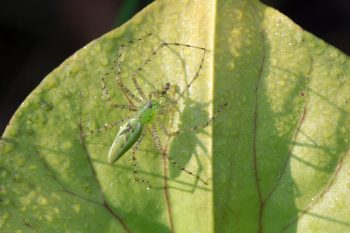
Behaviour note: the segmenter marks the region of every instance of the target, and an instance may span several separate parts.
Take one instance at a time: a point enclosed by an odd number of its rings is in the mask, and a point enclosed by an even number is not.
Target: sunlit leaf
[[[1,144],[0,167],[0,232],[186,232],[217,233],[306,232],[348,232],[350,228],[350,201],[348,197],[350,174],[349,142],[350,138],[350,62],[346,55],[303,30],[282,14],[253,0],[189,1],[156,1],[124,25],[92,42],[76,53],[46,77],[19,108],[6,129]],[[183,91],[195,75],[202,58],[199,50],[177,46],[162,49],[158,54],[151,55],[162,42],[181,43],[205,48],[207,52],[198,77],[164,122],[167,128],[186,129],[206,121],[223,103],[229,103],[208,127],[184,133],[171,139],[161,133],[162,144],[179,165],[208,181],[208,185],[172,166],[158,151],[148,130],[144,141],[136,153],[140,174],[153,185],[149,191],[145,185],[134,181],[130,151],[113,165],[107,164],[107,154],[119,127],[82,139],[82,134],[129,116],[129,111],[111,108],[101,88],[101,77],[106,79],[106,87],[113,103],[124,104],[128,102],[121,88],[115,83],[116,63],[120,61],[124,83],[133,93],[138,94],[131,79],[134,70],[142,66],[136,77],[145,93],[160,89],[168,82]],[[149,34],[153,35],[129,45],[128,41],[143,37]],[[118,55],[122,44],[128,44],[122,56]],[[143,65],[150,58],[150,63]]]

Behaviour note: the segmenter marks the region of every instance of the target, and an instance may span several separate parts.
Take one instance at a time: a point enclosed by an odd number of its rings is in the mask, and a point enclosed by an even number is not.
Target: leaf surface
[[[3,136],[0,160],[0,228],[2,232],[190,232],[212,233],[241,232],[247,233],[276,232],[348,232],[350,225],[349,174],[350,104],[350,91],[349,57],[306,32],[280,13],[253,0],[189,1],[157,1],[146,8],[123,26],[102,36],[77,52],[46,77],[23,103],[12,119]],[[228,104],[208,127],[183,133],[173,138],[168,138],[158,129],[162,146],[179,165],[208,181],[208,186],[172,165],[157,150],[149,129],[145,130],[146,136],[136,153],[139,175],[151,183],[152,187],[149,191],[145,185],[134,181],[131,150],[113,165],[107,164],[107,154],[119,127],[113,127],[98,134],[81,138],[82,134],[127,117],[131,112],[110,107],[106,90],[113,104],[128,104],[122,89],[115,81],[118,60],[121,65],[121,77],[125,85],[133,94],[139,94],[131,78],[134,74],[146,94],[163,88],[167,81],[186,93],[162,121],[169,130],[186,129],[203,123],[224,104]],[[163,42],[188,44],[206,49],[206,55],[197,79],[186,88],[195,75],[202,61],[201,50],[184,46],[165,46],[152,55]]]

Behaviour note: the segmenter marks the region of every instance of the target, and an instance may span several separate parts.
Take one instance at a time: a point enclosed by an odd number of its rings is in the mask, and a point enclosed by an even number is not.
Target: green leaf
[[[348,232],[350,227],[349,171],[350,167],[349,147],[350,131],[350,62],[347,56],[306,32],[280,13],[253,0],[189,1],[157,1],[142,11],[126,24],[94,41],[76,53],[46,77],[19,108],[5,131],[1,145],[0,166],[0,232],[209,232],[253,232]],[[206,128],[181,134],[172,140],[162,135],[159,139],[180,165],[209,181],[208,185],[168,164],[155,147],[149,132],[136,155],[140,168],[140,175],[152,184],[151,190],[134,181],[130,152],[113,165],[107,164],[107,153],[119,128],[113,128],[103,133],[82,139],[81,134],[128,116],[128,111],[110,108],[101,91],[101,77],[106,77],[106,86],[113,102],[128,103],[120,88],[114,81],[115,65],[121,45],[149,33],[154,35],[125,48],[125,55],[120,57],[125,85],[137,93],[129,76],[140,64],[143,70],[137,75],[144,92],[161,89],[166,82],[177,85],[182,91],[194,75],[202,58],[196,49],[177,47],[163,50],[153,57],[152,52],[162,41],[183,43],[206,48],[208,52],[198,78],[174,110],[182,110],[167,126],[181,129],[190,127],[202,122],[224,103],[229,105],[218,114],[213,124]],[[152,61],[145,66],[141,65],[150,55]]]

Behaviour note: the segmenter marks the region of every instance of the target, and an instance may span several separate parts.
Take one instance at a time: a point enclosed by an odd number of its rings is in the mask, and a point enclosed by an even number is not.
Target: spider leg
[[[144,139],[145,133],[142,133],[140,137],[137,141],[132,149],[131,156],[132,154],[133,172],[134,178],[136,182],[142,183],[146,184],[147,188],[147,189],[151,189],[151,185],[149,181],[143,178],[139,175],[139,171],[137,163],[136,155],[136,151],[137,151],[143,139]]]
[[[151,131],[153,140],[157,148],[163,157],[165,157],[173,166],[182,171],[194,177],[206,185],[209,183],[203,179],[198,175],[197,175],[194,173],[179,165],[179,163],[162,148],[158,134],[155,124],[153,122]]]
[[[132,115],[114,122],[110,123],[106,123],[103,127],[85,132],[82,133],[82,137],[85,137],[90,136],[97,133],[101,133],[101,132],[119,125],[134,117],[133,115]]]

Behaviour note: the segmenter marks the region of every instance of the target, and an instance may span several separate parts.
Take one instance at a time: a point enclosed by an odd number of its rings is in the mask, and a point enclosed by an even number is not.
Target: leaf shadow
[[[285,117],[292,113],[296,105],[296,98],[302,99],[304,111],[300,124],[296,129],[295,134],[291,140],[286,137],[282,137],[279,144],[289,145],[287,156],[284,161],[285,165],[281,165],[282,169],[276,184],[278,188],[274,187],[268,195],[276,195],[276,200],[279,200],[278,196],[286,197],[290,196],[290,202],[286,202],[290,212],[291,206],[294,206],[292,213],[285,219],[285,223],[280,226],[280,230],[275,232],[295,232],[299,221],[304,217],[310,213],[313,217],[347,226],[349,223],[327,216],[322,217],[320,214],[312,213],[312,208],[318,204],[332,187],[348,150],[348,145],[344,142],[349,136],[349,132],[345,132],[344,129],[349,121],[349,115],[347,111],[318,92],[311,87],[310,82],[313,79],[318,77],[312,77],[313,63],[312,57],[310,60],[310,69],[306,72],[300,71],[300,73],[286,69],[273,66],[268,66],[266,72],[277,73],[287,74],[287,79],[285,79],[290,86],[294,87],[294,91],[291,91],[284,105],[284,111]],[[339,120],[335,124],[335,143],[332,145],[317,142],[318,139],[311,137],[303,128],[303,122],[307,121],[309,108],[315,107],[309,105],[311,96],[316,96],[340,114]],[[295,200],[306,195],[300,190],[291,173],[291,165],[292,161],[298,163],[302,166],[309,167],[320,173],[327,174],[320,183],[321,185],[319,190],[313,194],[304,209],[297,208],[295,204]],[[300,148],[307,148],[311,150],[319,151],[320,156],[327,162],[322,164],[317,164],[307,161],[307,156],[303,155],[299,156],[294,150]],[[286,213],[282,210],[278,213],[280,203],[270,200],[270,196],[266,199],[270,202],[268,207],[275,213],[268,215],[271,220],[275,219],[274,214],[281,215]],[[268,118],[273,119],[280,116],[272,113]],[[291,81],[290,77],[297,77],[297,81]],[[291,194],[290,190],[294,190],[294,194]],[[302,143],[298,140],[304,138]],[[273,124],[269,127],[274,128]],[[288,189],[287,184],[291,185]],[[278,225],[274,223],[270,225]],[[322,128],[322,125],[317,126]]]
[[[199,136],[202,135],[209,136],[206,132],[206,128],[200,128],[194,131],[187,131],[191,128],[204,123],[209,120],[209,115],[206,109],[207,109],[208,103],[200,103],[187,99],[184,103],[184,109],[180,115],[178,129],[183,132],[173,138],[169,147],[169,154],[175,158],[180,167],[182,167],[186,169],[205,180],[206,180],[210,177],[202,177],[205,169],[202,164],[203,159],[210,162],[207,147]],[[175,180],[184,172],[176,167],[170,165],[169,172],[170,178]],[[192,187],[188,192],[194,192],[194,188],[205,188],[205,185],[201,184],[199,180],[193,176],[187,175],[189,181],[193,178]],[[195,166],[188,167],[188,165],[193,157],[196,162]]]

